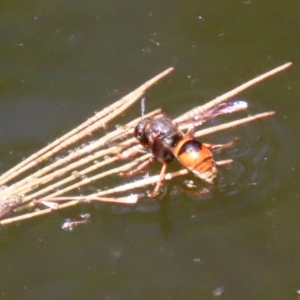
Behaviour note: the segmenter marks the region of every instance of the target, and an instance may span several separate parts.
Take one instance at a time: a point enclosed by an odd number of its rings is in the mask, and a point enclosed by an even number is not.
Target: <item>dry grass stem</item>
[[[244,118],[219,125],[214,126],[204,129],[195,132],[195,137],[200,137],[224,130],[226,130],[244,124],[263,118],[270,117],[268,116],[272,116],[276,113],[271,111],[272,112],[267,112],[258,114]]]
[[[145,83],[134,91],[113,104],[105,108],[101,111],[76,128],[29,157],[19,164],[5,173],[0,178],[0,186],[5,184],[18,175],[35,166],[50,157],[83,138],[89,135],[94,131],[102,127],[105,127],[108,122],[123,112],[130,106],[144,95],[145,91],[161,79],[174,70],[173,68],[169,68]]]
[[[290,67],[293,64],[290,62],[269,71],[256,77],[226,93],[214,99],[203,105],[193,109],[185,113],[181,116],[175,119],[174,121],[178,123],[191,118],[202,113],[223,102],[228,100],[239,93],[247,89],[261,81],[262,81]]]
[[[88,120],[34,154],[0,176],[0,211],[1,225],[8,224],[43,215],[84,202],[96,201],[125,204],[135,204],[138,200],[138,195],[123,195],[137,189],[142,189],[146,186],[154,184],[159,180],[159,175],[152,176],[89,194],[81,196],[68,196],[69,192],[97,182],[101,179],[128,171],[150,158],[152,154],[146,153],[133,137],[133,130],[140,120],[140,117],[87,144],[78,146],[80,141],[87,138],[95,131],[105,127],[109,122],[117,117],[143,96],[148,88],[173,71],[173,68],[169,68],[145,83],[132,92],[96,114]],[[204,122],[205,118],[201,121],[201,115],[225,101],[255,84],[290,67],[292,63],[287,63],[255,78],[201,106],[188,111],[174,120],[182,130],[189,128],[188,121],[195,117],[200,116],[197,126]],[[272,116],[275,112],[267,112],[196,131],[194,137],[200,137],[231,128],[266,117]],[[188,173],[188,169],[183,169],[176,172],[165,174],[164,179],[168,180]],[[161,118],[163,114],[161,108],[145,115],[144,117]],[[39,165],[42,161],[44,166],[28,175],[28,170]],[[217,165],[228,164],[232,160],[217,161]],[[39,210],[33,211],[37,207],[43,207]],[[124,159],[131,159],[124,162]]]

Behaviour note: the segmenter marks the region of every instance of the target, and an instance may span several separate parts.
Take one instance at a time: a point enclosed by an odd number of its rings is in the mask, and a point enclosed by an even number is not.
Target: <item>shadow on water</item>
[[[155,201],[143,197],[135,207],[112,205],[112,213],[123,214],[139,212],[146,213],[160,212],[160,219],[161,227],[164,237],[171,234],[172,211],[179,207],[185,206],[185,210],[179,209],[180,213],[185,215],[182,219],[195,213],[200,215],[203,221],[214,220],[214,222],[227,220],[247,212],[259,202],[264,202],[284,184],[283,178],[287,178],[290,170],[286,168],[286,163],[284,158],[293,156],[293,149],[285,146],[287,144],[283,126],[276,116],[257,121],[201,138],[201,142],[216,143],[225,143],[236,137],[240,137],[240,141],[233,148],[215,151],[214,156],[216,161],[228,159],[233,159],[233,163],[218,167],[218,182],[214,185],[206,184],[191,174],[164,183],[160,194]],[[252,101],[249,109],[245,112],[215,118],[206,122],[202,127],[204,128],[217,125],[267,110],[256,103]],[[199,93],[193,91],[191,95],[180,95],[180,99],[188,99],[192,104],[197,98],[199,106]],[[170,113],[170,103],[178,103],[179,96],[164,97],[164,103]],[[154,174],[159,173],[160,163],[155,163],[148,168],[147,172]],[[181,167],[176,160],[168,166],[168,171],[175,171]],[[141,190],[141,194],[151,190],[150,186],[145,190]],[[145,174],[140,174],[137,178],[142,178]],[[129,181],[136,179],[130,178]],[[156,101],[160,101],[159,97]]]
[[[13,291],[3,287],[3,293],[13,296],[26,292],[29,297],[37,297],[46,293],[53,295],[53,288],[60,290],[58,298],[64,293],[76,296],[78,289],[77,285],[83,285],[90,296],[106,298],[119,297],[122,290],[126,289],[133,299],[141,297],[144,291],[147,295],[169,294],[177,298],[173,288],[181,283],[181,294],[186,296],[196,292],[208,296],[224,288],[224,284],[234,291],[234,279],[222,272],[218,276],[220,258],[208,265],[201,260],[215,260],[219,252],[209,252],[215,247],[228,251],[237,251],[238,245],[231,247],[222,235],[233,241],[232,235],[218,226],[231,229],[241,218],[248,221],[241,229],[249,226],[252,213],[264,209],[286,182],[290,170],[286,166],[285,157],[294,157],[294,150],[285,146],[290,138],[285,135],[286,130],[278,117],[258,121],[205,137],[200,141],[214,143],[224,143],[237,136],[241,138],[240,142],[232,148],[214,153],[216,160],[231,158],[235,160],[232,164],[219,168],[219,180],[215,186],[208,186],[198,181],[191,175],[176,179],[164,184],[162,193],[156,201],[145,198],[134,207],[117,205],[97,204],[85,205],[1,230],[2,238],[2,254],[7,258],[0,265],[7,272],[2,274],[2,282],[7,285],[10,280],[23,282]],[[77,218],[82,213],[91,213],[91,222],[70,232],[58,231],[65,219],[72,217]],[[205,126],[214,125],[267,110],[251,100],[249,111],[210,120]],[[168,286],[158,284],[156,280],[157,268],[166,267],[165,273],[161,273],[158,280],[169,281]],[[164,98],[164,104],[170,109],[168,103],[177,102],[175,97]],[[248,243],[249,237],[240,238],[234,243]],[[160,164],[151,166],[150,171],[154,173],[158,172]],[[180,165],[175,162],[170,166],[171,170],[177,170]],[[181,274],[180,270],[191,273],[186,280]],[[153,294],[149,286],[149,282],[156,288]],[[101,184],[115,185],[115,181],[112,177],[111,182]],[[19,251],[18,247],[22,247],[22,255],[17,259]],[[184,182],[193,181],[192,189]],[[137,282],[138,286],[131,286],[130,282]],[[101,293],[96,287],[100,281]],[[22,246],[26,241],[30,241],[30,245]],[[240,258],[236,258],[235,266],[239,263]],[[36,259],[42,260],[36,266]],[[136,273],[134,268],[141,268]],[[197,281],[202,281],[199,288]],[[182,98],[193,98],[188,95]],[[213,236],[208,237],[210,230]],[[244,253],[251,258],[250,253]]]

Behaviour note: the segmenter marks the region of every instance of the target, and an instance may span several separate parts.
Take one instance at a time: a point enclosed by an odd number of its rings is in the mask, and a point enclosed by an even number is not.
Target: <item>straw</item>
[[[1,225],[17,222],[50,213],[76,205],[83,202],[97,201],[115,203],[122,205],[136,204],[139,198],[137,194],[130,194],[134,189],[142,189],[146,186],[154,184],[159,180],[159,175],[144,178],[104,190],[99,190],[89,195],[73,196],[67,196],[70,192],[110,176],[116,176],[122,172],[128,171],[149,159],[152,155],[144,150],[132,136],[133,130],[141,119],[141,116],[88,144],[75,149],[70,149],[68,155],[45,165],[48,160],[53,158],[88,136],[93,132],[106,126],[110,121],[118,116],[144,95],[147,89],[171,72],[174,68],[169,68],[145,83],[135,90],[96,114],[88,120],[23,161],[16,166],[0,176],[0,218],[6,218],[0,221]],[[287,63],[261,75],[214,99],[203,105],[186,112],[174,120],[181,130],[188,128],[187,124],[189,120],[200,120],[197,125],[201,125],[201,116],[216,106],[257,83],[286,69],[293,64]],[[194,137],[201,137],[274,115],[276,112],[269,111],[196,131]],[[188,173],[187,168],[178,171],[165,174],[163,180],[170,180],[175,177],[182,176]],[[142,117],[159,118],[164,117],[160,108]],[[17,181],[11,182],[34,167],[38,167],[42,161],[44,166]],[[217,165],[222,165],[232,162],[230,160],[216,162]],[[37,211],[31,211],[38,206],[42,208]],[[12,184],[6,186],[7,182]],[[203,121],[207,120],[203,116]],[[124,163],[124,159],[129,160]]]

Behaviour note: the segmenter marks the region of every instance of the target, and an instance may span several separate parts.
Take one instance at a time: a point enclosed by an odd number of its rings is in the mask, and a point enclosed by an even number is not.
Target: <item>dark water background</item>
[[[274,118],[255,123],[207,138],[211,142],[225,141],[237,135],[241,138],[240,144],[220,156],[237,158],[232,167],[220,171],[226,186],[209,198],[201,198],[181,192],[182,178],[167,184],[166,205],[143,203],[135,209],[106,206],[86,206],[33,220],[0,230],[0,297],[6,299],[212,299],[217,288],[224,291],[221,299],[298,299],[297,291],[300,287],[299,193],[300,69],[300,2],[295,0],[279,1],[254,0],[150,1],[21,1],[2,1],[0,16],[0,139],[0,171],[4,172],[22,159],[77,125],[97,111],[124,95],[169,66],[174,66],[177,70],[170,77],[153,88],[147,95],[147,110],[161,106],[172,118],[216,96],[259,74],[288,61],[293,61],[294,65],[291,69],[254,87],[240,96],[248,100],[250,114],[274,109],[277,113]],[[83,211],[93,215],[90,223],[72,232],[62,231],[61,225],[65,218],[78,216]],[[137,117],[141,111],[137,104],[124,116],[124,121]],[[237,183],[231,188],[229,182]]]

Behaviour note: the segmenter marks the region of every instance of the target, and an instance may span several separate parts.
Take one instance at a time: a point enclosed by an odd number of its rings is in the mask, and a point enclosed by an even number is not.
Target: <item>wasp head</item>
[[[147,127],[150,125],[151,119],[147,118],[143,119],[142,119],[135,128],[134,131],[135,138],[136,138],[141,145],[147,148],[148,146],[149,148],[149,140],[146,131]]]

